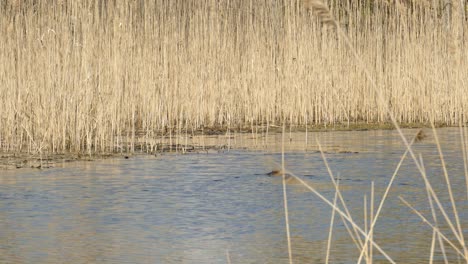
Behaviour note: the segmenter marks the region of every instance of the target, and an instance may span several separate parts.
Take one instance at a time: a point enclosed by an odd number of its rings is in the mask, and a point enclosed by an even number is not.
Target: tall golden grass
[[[354,122],[385,123],[390,121],[385,107],[363,73],[358,69],[344,40],[334,33],[335,27],[318,22],[310,1],[185,0],[125,1],[14,0],[1,2],[0,7],[0,142],[2,151],[106,152],[119,150],[125,142],[148,141],[162,134],[179,134],[205,127],[237,127],[281,124],[284,117],[289,125],[332,124]],[[330,1],[327,5],[382,91],[398,123],[425,123],[432,122],[450,125],[465,123],[468,112],[468,24],[463,11],[467,8],[436,1]]]
[[[443,206],[438,195],[434,190],[427,175],[422,156],[417,157],[412,147],[413,142],[421,140],[422,136],[420,130],[410,142],[400,130],[400,122],[384,88],[377,81],[377,77],[373,75],[353,45],[352,40],[335,18],[326,4],[320,0],[304,0],[305,5],[308,9],[313,11],[322,23],[333,27],[344,41],[359,69],[364,73],[366,80],[370,82],[372,89],[400,136],[407,149],[401,159],[388,185],[375,215],[374,214],[374,186],[372,182],[370,219],[368,223],[366,196],[364,196],[365,223],[364,230],[355,224],[347,210],[347,206],[339,192],[339,188],[322,150],[321,154],[336,190],[336,194],[333,204],[305,182],[293,174],[291,175],[329,205],[353,226],[355,233],[348,231],[354,242],[361,252],[358,263],[364,258],[367,263],[373,263],[373,248],[377,249],[390,263],[395,263],[392,258],[383,251],[373,240],[373,229],[383,204],[401,165],[407,154],[411,156],[425,183],[429,202],[434,220],[434,224],[424,216],[401,196],[401,201],[420,217],[422,221],[433,228],[433,234],[429,264],[434,262],[434,251],[437,239],[440,245],[445,262],[448,263],[447,257],[445,253],[444,242],[448,243],[461,257],[468,264],[468,251],[460,218],[451,184],[450,178],[447,171],[444,157],[434,124],[434,118],[430,120],[443,170],[445,181],[450,202]],[[449,37],[451,37],[451,65],[456,68],[460,65],[460,44],[459,40],[464,31],[462,25],[466,24],[464,9],[456,0],[445,2],[451,5],[449,15],[445,25],[449,30]],[[450,229],[456,240],[451,241],[440,231],[435,210],[439,210]],[[462,142],[464,167],[467,167],[464,137],[466,130],[462,128],[463,118],[459,123]],[[336,202],[338,196],[345,212],[338,207]],[[452,218],[446,213],[450,208],[453,212]],[[362,243],[361,234],[366,238],[364,244]],[[332,217],[330,232],[333,225],[333,215]],[[456,76],[455,82],[461,81]],[[288,215],[287,207],[284,214]],[[285,222],[288,228],[289,223]],[[320,148],[320,143],[316,141]],[[370,229],[367,228],[370,223]],[[355,237],[358,237],[357,243]],[[290,255],[290,264],[292,260]]]

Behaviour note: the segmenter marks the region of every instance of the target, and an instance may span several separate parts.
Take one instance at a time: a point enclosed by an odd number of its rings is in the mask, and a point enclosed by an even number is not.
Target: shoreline
[[[151,152],[143,151],[143,144],[137,145],[134,152],[127,150],[118,152],[100,153],[78,153],[74,152],[62,153],[44,153],[12,152],[4,152],[0,151],[0,170],[10,170],[27,168],[40,169],[45,169],[54,168],[58,164],[80,161],[93,161],[112,158],[119,158],[128,159],[136,155],[161,155],[167,153],[178,153],[182,154],[199,153],[205,153],[217,151],[221,151],[227,148],[226,144],[211,145],[191,144],[186,145],[179,143],[166,143],[157,143],[156,150]],[[395,128],[390,124],[373,124],[355,123],[349,125],[345,124],[327,125],[299,126],[286,126],[286,133],[295,132],[333,132],[383,130],[392,130]],[[208,127],[196,130],[191,132],[189,137],[208,137],[228,135],[228,129],[219,127]],[[255,126],[247,128],[247,127],[233,129],[229,129],[229,133],[236,134],[243,134],[248,135],[253,133],[260,134],[258,133],[267,134],[266,126]],[[431,128],[426,124],[401,124],[401,128],[408,129],[418,129]],[[268,134],[277,134],[282,132],[282,126],[270,125],[268,128]],[[435,125],[436,128],[453,127],[444,125]],[[159,137],[167,139],[168,135],[161,134]],[[187,133],[180,133],[182,135]],[[235,149],[235,147],[229,147]]]
[[[390,123],[373,123],[358,122],[349,124],[344,123],[311,125],[286,125],[286,132],[323,132],[346,131],[358,131],[381,130],[393,130],[396,128]],[[223,135],[228,133],[228,128],[225,126],[214,126],[210,127],[206,127],[197,129],[189,132],[189,135],[204,135],[208,136],[213,135]],[[267,133],[267,124],[259,124],[261,125],[245,126],[233,126],[229,129],[230,133]],[[404,124],[399,124],[401,129],[414,129],[431,128],[430,123],[402,123]],[[268,133],[282,133],[282,125],[270,124],[268,127]],[[435,128],[456,127],[454,126],[443,124],[434,124]],[[170,132],[162,133],[158,136],[169,136]],[[185,134],[187,132],[183,130],[181,134]]]

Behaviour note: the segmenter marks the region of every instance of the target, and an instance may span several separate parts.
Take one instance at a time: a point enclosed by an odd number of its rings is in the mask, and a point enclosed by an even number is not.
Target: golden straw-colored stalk
[[[330,1],[330,7],[317,0],[303,1],[304,8],[298,8],[295,1],[208,1],[134,1],[125,5],[111,1],[101,5],[91,1],[6,1],[0,8],[0,150],[37,152],[39,142],[43,153],[71,151],[89,153],[155,148],[154,142],[162,137],[177,141],[177,135],[210,127],[244,129],[264,125],[280,125],[284,116],[288,125],[309,125],[332,126],[356,123],[390,123],[389,110],[393,113],[395,121],[403,123],[433,123],[451,125],[463,122],[468,113],[468,94],[465,87],[468,82],[468,33],[468,23],[459,16],[449,21],[443,8],[436,3],[407,5],[406,1],[377,2],[371,6],[369,1]],[[380,91],[375,90],[372,83],[357,67],[351,51],[345,47],[351,44]],[[326,27],[312,19],[316,14]],[[335,33],[346,32],[349,41]]]

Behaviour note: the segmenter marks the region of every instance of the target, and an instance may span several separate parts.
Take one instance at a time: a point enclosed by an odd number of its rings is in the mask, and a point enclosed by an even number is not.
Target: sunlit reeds
[[[26,1],[5,1],[0,6],[0,142],[2,151],[65,152],[110,152],[135,149],[137,143],[146,148],[153,148],[154,139],[163,136],[170,139],[208,127],[236,130],[247,127],[252,131],[259,125],[280,125],[284,117],[288,125],[332,125],[352,122],[382,123],[389,122],[388,112],[369,82],[357,67],[344,39],[336,35],[332,20],[324,19],[324,12],[312,7],[318,1],[305,1],[310,8],[302,8],[303,1],[133,1],[125,3],[86,1]],[[333,1],[326,5],[339,24],[384,95],[397,121],[403,123],[434,123],[452,125],[465,121],[468,110],[468,69],[467,26],[466,17],[454,15],[448,24],[444,9],[435,1],[416,1],[412,3],[400,1]],[[324,26],[316,20],[315,14],[321,14]]]
[[[349,32],[345,32],[323,1],[309,0],[303,2],[307,8],[313,11],[322,23],[333,26],[338,32],[337,36],[342,38],[356,63],[358,69],[364,74],[365,78],[370,84],[371,91],[375,93],[377,100],[397,130],[406,148],[405,153],[402,157],[398,166],[388,185],[375,217],[373,213],[374,193],[373,183],[371,192],[370,229],[368,229],[367,204],[366,194],[364,197],[364,230],[355,223],[348,212],[346,204],[343,199],[323,151],[320,149],[326,167],[329,173],[332,182],[335,186],[337,194],[333,203],[324,197],[311,186],[293,174],[290,174],[331,207],[335,211],[344,217],[343,223],[347,222],[353,226],[354,233],[348,231],[361,253],[357,263],[361,263],[363,256],[367,263],[372,263],[373,259],[372,247],[376,248],[389,262],[394,263],[393,259],[378,247],[372,237],[374,226],[390,188],[402,162],[409,153],[421,175],[424,181],[434,222],[430,221],[401,196],[400,200],[406,205],[426,223],[433,229],[433,235],[429,263],[433,262],[435,244],[437,238],[445,261],[447,264],[447,257],[445,253],[444,243],[449,244],[459,255],[468,264],[468,250],[465,243],[464,232],[461,223],[445,162],[443,152],[434,126],[435,118],[431,115],[430,123],[432,127],[443,171],[448,196],[450,201],[444,207],[432,186],[425,169],[422,156],[417,156],[413,150],[412,145],[414,141],[421,141],[424,137],[421,129],[410,143],[404,135],[400,128],[397,114],[398,110],[394,109],[388,94],[383,86],[378,83],[377,77],[371,74],[372,67],[366,65],[350,37]],[[445,25],[453,30],[448,32],[452,39],[452,53],[458,53],[460,46],[458,42],[460,26],[466,24],[465,20],[460,20],[458,15],[453,14],[460,11],[460,5],[452,3],[452,10],[451,23]],[[444,222],[448,227],[455,239],[450,240],[439,230],[436,210],[442,215]],[[466,152],[464,138],[465,132],[460,128],[463,152],[463,159],[466,164]],[[458,55],[454,55],[450,64],[456,68],[459,64]],[[450,208],[453,212],[452,219],[447,212]],[[340,205],[336,204],[336,197],[340,198]],[[366,239],[362,244],[361,235]],[[464,123],[464,120],[458,120],[459,124]],[[461,81],[457,76],[455,82]],[[316,144],[320,147],[318,140]],[[453,25],[454,20],[457,25]],[[328,251],[326,257],[328,261]]]

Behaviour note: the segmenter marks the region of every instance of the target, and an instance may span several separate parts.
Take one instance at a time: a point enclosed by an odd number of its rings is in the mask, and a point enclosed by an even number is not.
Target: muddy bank
[[[42,155],[38,153],[10,153],[0,152],[0,170],[5,170],[29,168],[42,169],[46,169],[55,167],[59,164],[80,161],[91,161],[114,158],[130,159],[136,155],[152,155],[157,156],[166,153],[177,153],[181,154],[192,153],[207,153],[220,151],[226,148],[223,146],[188,146],[177,144],[172,145],[166,145],[153,152],[143,152],[140,148],[136,148],[135,152],[107,153],[95,153],[90,155],[81,153],[42,153]]]
[[[142,137],[137,137],[138,143],[134,143],[132,148],[130,143],[121,144],[127,147],[121,147],[118,152],[110,153],[61,153],[16,153],[0,152],[0,170],[5,170],[27,168],[45,169],[55,167],[59,164],[78,161],[91,161],[110,158],[132,158],[133,155],[160,155],[166,153],[176,153],[180,154],[195,153],[204,153],[222,151],[228,149],[244,149],[246,148],[256,150],[266,149],[265,145],[273,143],[265,139],[270,136],[273,141],[281,140],[274,137],[282,132],[282,126],[270,125],[271,126],[242,127],[228,129],[221,127],[212,127],[195,130],[190,133],[171,134],[171,138],[166,135],[160,135],[154,139],[150,139]],[[394,127],[389,124],[376,124],[354,123],[349,125],[345,124],[339,124],[332,126],[302,126],[286,127],[286,133],[288,133],[288,141],[290,144],[293,140],[290,133],[317,132],[331,132],[379,130],[390,130]],[[360,150],[343,148],[342,146],[330,145],[323,148],[324,153],[332,153],[351,154],[360,152]],[[401,128],[420,128],[425,126],[422,124],[404,124]],[[319,152],[318,146],[309,146],[306,151],[313,152]]]
[[[0,170],[19,169],[26,168],[30,168],[45,169],[55,167],[57,164],[78,161],[92,161],[100,159],[118,157],[125,157],[120,154],[105,154],[85,155],[73,153],[50,154],[26,153],[0,153]]]
[[[286,131],[299,132],[321,132],[344,131],[356,131],[379,130],[391,130],[395,129],[394,125],[390,123],[378,123],[354,122],[356,123],[317,124],[305,126],[306,125],[295,125],[291,126],[286,123]],[[264,125],[242,126],[233,126],[229,128],[220,126],[206,127],[191,131],[184,131],[183,133],[187,132],[191,135],[220,135],[229,133],[251,133],[282,132],[282,124],[268,124],[270,125],[262,124]],[[406,128],[410,129],[415,128],[430,128],[431,124],[411,123],[399,124],[401,128]],[[447,127],[447,125],[441,124],[435,124],[435,128]],[[161,135],[169,136],[169,131],[165,131]]]

